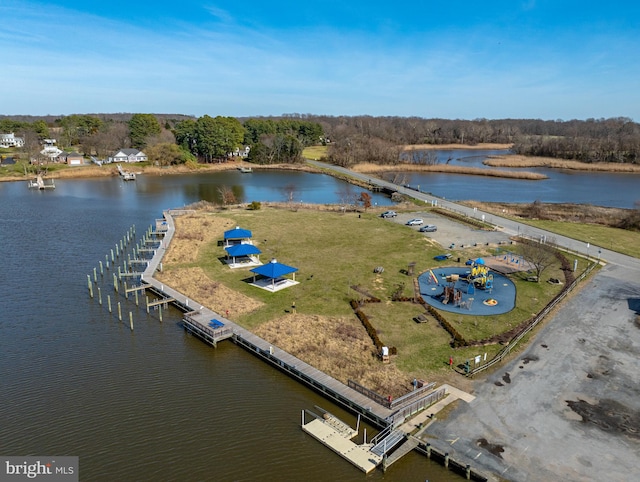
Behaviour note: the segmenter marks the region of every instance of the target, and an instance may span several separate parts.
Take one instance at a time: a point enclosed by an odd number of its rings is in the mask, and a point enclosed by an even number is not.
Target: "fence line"
[[[496,356],[486,363],[475,368],[466,375],[471,377],[484,370],[502,361],[525,335],[526,335],[537,326],[555,306],[567,296],[595,267],[598,263],[594,262],[580,275],[548,304],[545,307],[522,332],[509,342]]]

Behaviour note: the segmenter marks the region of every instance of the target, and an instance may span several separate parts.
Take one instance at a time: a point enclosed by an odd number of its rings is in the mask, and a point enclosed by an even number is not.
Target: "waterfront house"
[[[14,133],[0,133],[0,147],[5,148],[19,148],[24,146],[24,138],[14,136]]]
[[[108,163],[117,162],[124,162],[126,163],[147,161],[148,159],[147,155],[143,152],[137,149],[129,148],[123,148],[118,151],[112,156],[108,158]]]

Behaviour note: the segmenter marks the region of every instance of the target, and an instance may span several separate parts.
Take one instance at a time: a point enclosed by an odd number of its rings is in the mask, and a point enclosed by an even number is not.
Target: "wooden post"
[[[111,260],[112,262],[115,261],[114,252],[112,248],[111,250]]]
[[[123,243],[122,239],[121,241],[120,239],[120,250],[124,252]]]
[[[161,323],[163,321],[162,310],[162,306],[159,306],[159,319]]]
[[[95,266],[93,269],[94,281],[97,282],[97,270]]]
[[[445,453],[444,464],[445,468],[448,468],[449,464],[449,452]]]
[[[135,300],[136,306],[139,306],[139,299],[138,290],[135,290]]]
[[[99,287],[96,289],[98,290],[98,294],[99,304],[102,305],[102,303],[101,288]]]
[[[127,264],[125,259],[123,259],[123,272],[126,273],[127,273],[128,269],[127,271]],[[123,254],[124,256],[124,251]]]
[[[94,296],[93,293],[93,289],[92,284],[89,284],[89,293],[91,298],[95,297]]]
[[[125,299],[129,299],[128,298],[127,283],[125,278],[125,281],[123,283],[124,292],[125,296]]]
[[[118,313],[118,317],[119,321],[122,321],[122,317],[121,304],[120,302],[117,303]]]
[[[119,252],[118,245],[116,242],[115,249],[116,257],[119,257]]]
[[[467,464],[465,470],[465,475],[467,480],[470,480],[471,476],[471,470],[470,465]]]
[[[133,315],[131,311],[129,312],[129,316],[130,328],[132,332],[133,330]]]
[[[90,275],[87,275],[88,285],[89,290],[90,290],[92,285]]]
[[[146,302],[146,311],[148,315],[150,311],[149,310],[149,301],[148,296],[145,296]]]
[[[426,447],[427,458],[431,459],[431,444],[427,442]]]
[[[117,292],[118,292],[118,279],[115,273],[113,275],[113,279],[114,291]]]
[[[101,276],[105,275],[104,274],[104,269],[102,261],[99,261],[100,271]]]
[[[112,313],[112,308],[110,295],[107,295],[108,309],[109,313]]]

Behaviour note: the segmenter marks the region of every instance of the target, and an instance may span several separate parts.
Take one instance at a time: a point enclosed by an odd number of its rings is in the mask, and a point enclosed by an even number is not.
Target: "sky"
[[[410,1],[346,0],[263,0],[47,1],[1,0],[0,5],[0,114],[57,115],[128,112],[246,117],[289,114],[393,116],[458,119],[534,118],[552,120],[627,117],[640,122],[640,2],[614,0],[606,2],[551,0],[414,0]]]

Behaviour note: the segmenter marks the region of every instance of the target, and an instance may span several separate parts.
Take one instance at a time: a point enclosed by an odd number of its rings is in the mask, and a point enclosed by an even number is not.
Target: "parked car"
[[[392,218],[397,216],[397,213],[394,211],[386,211],[381,214],[381,217],[386,218]]]
[[[423,224],[423,220],[419,218],[413,218],[415,219],[411,219],[405,223],[407,224],[405,225],[412,226],[418,226]]]
[[[437,227],[434,225],[429,224],[424,226],[423,226],[418,230],[421,232],[435,232],[437,231]]]

